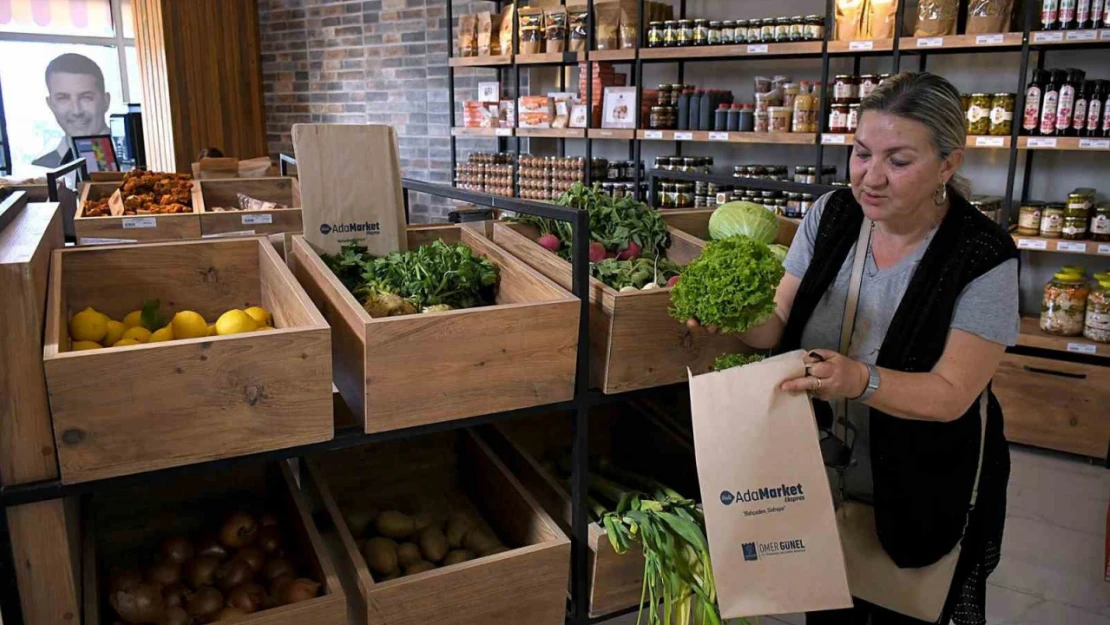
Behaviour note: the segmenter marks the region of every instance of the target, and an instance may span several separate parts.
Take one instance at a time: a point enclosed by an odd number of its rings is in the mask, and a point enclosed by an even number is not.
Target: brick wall
[[[446,9],[445,0],[259,0],[262,64],[267,140],[271,154],[292,153],[291,126],[301,122],[374,123],[390,124],[397,130],[403,175],[448,184],[451,179],[449,140]],[[462,70],[456,73],[456,99],[475,99],[477,80],[496,80],[495,70]],[[424,196],[413,196],[411,206],[415,221],[441,220],[448,209],[446,203]],[[454,1],[454,15],[491,8],[493,3],[470,0]],[[471,149],[496,150],[495,140],[459,142],[460,159]]]

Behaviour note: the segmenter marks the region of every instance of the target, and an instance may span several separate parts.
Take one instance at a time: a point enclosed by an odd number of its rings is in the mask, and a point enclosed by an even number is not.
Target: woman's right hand
[[[697,319],[687,319],[686,324],[689,329],[694,330],[704,327],[707,332],[711,334],[717,334],[719,330],[717,326],[714,325],[702,326]]]

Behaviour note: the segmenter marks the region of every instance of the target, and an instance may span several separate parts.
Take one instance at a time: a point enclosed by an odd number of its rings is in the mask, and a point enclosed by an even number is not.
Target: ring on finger
[[[813,386],[813,392],[818,392],[821,390],[822,386],[822,380],[821,378],[813,377],[814,381],[815,379],[815,383]]]

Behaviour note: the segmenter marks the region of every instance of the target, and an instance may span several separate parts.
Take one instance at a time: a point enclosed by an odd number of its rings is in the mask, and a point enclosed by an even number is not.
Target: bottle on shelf
[[[1041,69],[1035,69],[1025,92],[1025,101],[1022,122],[1022,133],[1026,135],[1039,135],[1040,121],[1040,114],[1043,97],[1043,91],[1049,73]]]
[[[1059,0],[1059,5],[1058,18],[1059,28],[1063,30],[1070,30],[1076,28],[1076,16],[1077,0]]]
[[[1042,30],[1048,31],[1057,29],[1058,25],[1059,0],[1042,0],[1041,22],[1042,26]]]
[[[1068,69],[1064,80],[1059,86],[1059,92],[1057,108],[1056,129],[1056,134],[1060,136],[1070,136],[1076,101],[1082,88],[1086,73],[1077,69]]]
[[[1106,89],[1107,81],[1101,80],[1098,80],[1089,82],[1087,113],[1087,119],[1081,135],[1085,137],[1095,137],[1100,136],[1103,103],[1106,97]]]
[[[1062,70],[1052,70],[1043,89],[1043,95],[1041,107],[1041,120],[1038,134],[1045,136],[1055,136],[1060,90],[1066,76]]]
[[[715,111],[713,129],[719,132],[727,132],[729,129],[728,119],[730,107],[725,103],[720,103]]]
[[[714,121],[713,114],[717,106],[717,102],[720,95],[720,91],[705,91],[699,104],[699,123],[696,129],[702,131],[708,131],[712,129]]]
[[[1088,29],[1093,28],[1091,11],[1092,7],[1092,0],[1077,0],[1076,7],[1076,28],[1081,29]]]
[[[690,103],[692,92],[691,90],[683,90],[678,99],[678,107],[676,130],[689,130],[689,119]]]
[[[1098,29],[1106,27],[1106,23],[1104,19],[1104,12],[1106,4],[1104,0],[1091,0],[1091,24],[1090,28],[1094,29]]]
[[[695,90],[689,102],[689,107],[688,130],[698,130],[700,126],[700,114],[701,102],[705,95],[704,90]]]
[[[1102,0],[1103,8],[1101,15],[1101,23],[1096,26],[1103,28],[1110,28],[1110,0]]]
[[[741,105],[738,103],[732,103],[727,112],[727,131],[732,132],[738,132],[740,129]]]

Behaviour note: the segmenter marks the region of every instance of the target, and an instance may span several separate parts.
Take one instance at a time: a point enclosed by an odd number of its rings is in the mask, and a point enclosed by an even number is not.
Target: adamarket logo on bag
[[[776,506],[774,505],[754,510],[743,509],[744,516],[750,516],[779,513],[785,510],[785,504],[797,502],[806,500],[802,483],[791,486],[783,484],[778,487],[764,487],[753,490],[739,491],[722,491],[720,497],[722,504],[727,507],[735,503],[754,503],[781,499],[784,505]]]
[[[360,223],[354,222],[343,224],[321,224],[320,229],[321,234],[326,235],[333,233],[341,234],[348,233],[366,232],[373,235],[380,234],[381,230],[380,222],[364,222]]]

